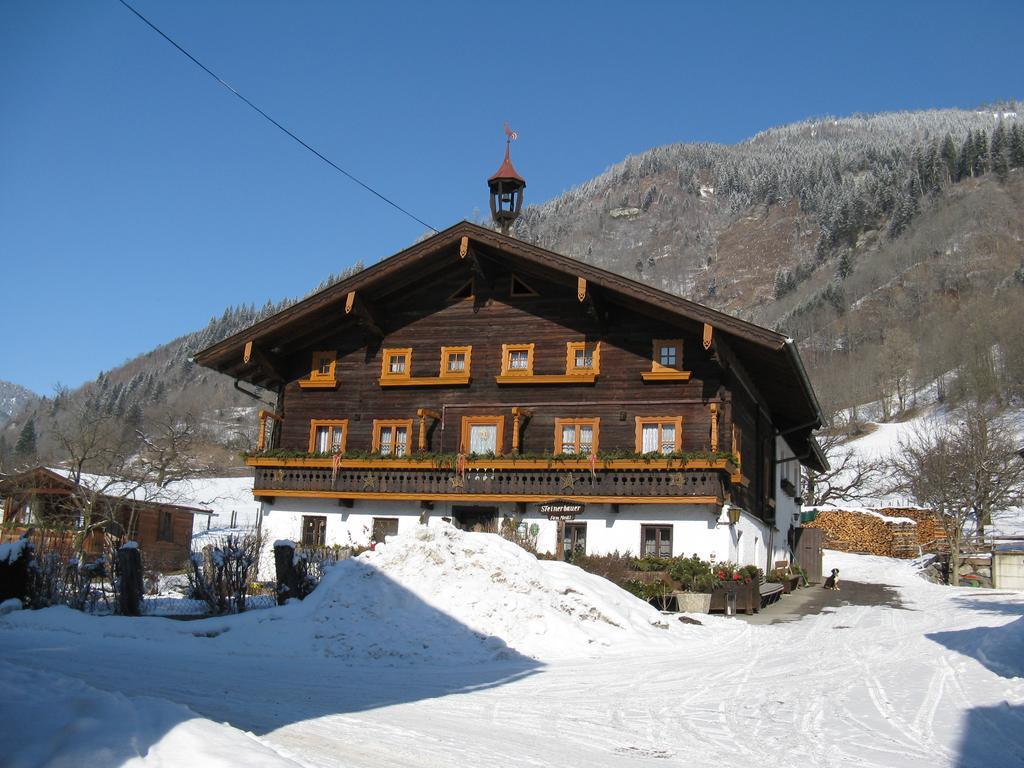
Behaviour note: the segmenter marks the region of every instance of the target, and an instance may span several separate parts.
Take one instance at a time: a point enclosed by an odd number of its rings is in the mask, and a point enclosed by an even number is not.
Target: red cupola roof
[[[506,142],[506,150],[504,160],[497,172],[488,179],[488,184],[501,180],[514,180],[520,182],[525,187],[526,183],[524,179],[518,174],[511,162],[510,157],[510,142]]]

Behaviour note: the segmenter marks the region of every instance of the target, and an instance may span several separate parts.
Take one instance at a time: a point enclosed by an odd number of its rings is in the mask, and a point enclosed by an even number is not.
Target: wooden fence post
[[[119,611],[120,615],[137,616],[141,614],[143,595],[143,580],[141,556],[136,542],[128,542],[119,548],[116,554],[119,585]]]
[[[15,542],[5,545],[7,556],[5,560],[0,560],[0,602],[12,598],[18,598],[24,607],[29,607],[31,596],[29,592],[29,566],[34,560],[34,547],[26,534]]]
[[[283,605],[290,597],[301,597],[298,573],[294,564],[295,543],[285,540],[275,541],[274,548],[276,579],[276,595],[278,605]]]

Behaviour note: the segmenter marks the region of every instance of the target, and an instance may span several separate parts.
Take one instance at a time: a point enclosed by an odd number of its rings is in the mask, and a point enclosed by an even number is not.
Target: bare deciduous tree
[[[824,473],[806,469],[805,503],[813,506],[841,502],[856,502],[872,494],[880,481],[882,468],[879,463],[861,458],[846,445],[850,435],[839,426],[842,422],[839,413],[834,413],[829,420],[832,427],[816,437],[829,462],[830,469]],[[846,422],[848,428],[858,426]]]
[[[958,423],[932,424],[918,429],[908,438],[900,442],[899,448],[885,463],[890,482],[888,491],[908,494],[919,504],[933,509],[941,517],[950,546],[950,584],[959,585],[959,567],[965,534],[976,528],[979,532],[990,522],[992,513],[1019,503],[1024,492],[1024,463],[1018,455],[1012,431],[993,418],[985,406],[973,405],[967,408],[963,418]]]

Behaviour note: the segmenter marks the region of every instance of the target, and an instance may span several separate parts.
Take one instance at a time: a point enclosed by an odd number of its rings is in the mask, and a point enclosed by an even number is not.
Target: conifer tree
[[[1009,162],[1011,168],[1024,168],[1024,128],[1020,123],[1016,122],[1012,125],[1009,135],[1008,146]]]
[[[957,180],[958,166],[958,155],[956,146],[950,134],[947,133],[943,141],[940,152],[941,158],[944,165],[945,179],[946,183],[950,183]]]
[[[988,168],[987,162],[988,154],[988,138],[986,134],[983,130],[979,129],[975,134],[974,141],[974,175],[981,175],[987,172]]]
[[[959,164],[958,181],[975,175],[974,168],[974,144],[973,135],[969,133],[965,139],[961,147],[959,159]]]
[[[34,418],[30,418],[24,425],[15,446],[15,452],[18,457],[24,459],[28,459],[36,456],[37,444]]]
[[[1009,170],[1009,163],[1007,155],[1007,137],[1005,128],[1001,120],[993,132],[989,152],[989,163],[990,167],[1000,181],[1005,182],[1007,178]]]

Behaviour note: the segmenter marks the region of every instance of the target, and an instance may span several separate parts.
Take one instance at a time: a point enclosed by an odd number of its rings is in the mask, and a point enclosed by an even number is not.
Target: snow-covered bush
[[[229,535],[220,544],[209,544],[200,551],[192,553],[190,560],[189,584],[192,598],[204,601],[213,614],[219,615],[244,611],[246,596],[256,576],[262,544],[262,535],[256,531],[241,535]]]

